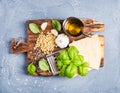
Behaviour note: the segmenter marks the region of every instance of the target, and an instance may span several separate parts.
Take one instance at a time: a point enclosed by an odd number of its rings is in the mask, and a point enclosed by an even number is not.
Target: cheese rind
[[[99,69],[101,61],[101,50],[100,41],[98,35],[93,35],[91,38],[87,37],[88,38],[81,39],[77,41],[75,41],[69,44],[69,46],[74,46],[79,50],[80,54],[82,54],[84,57],[85,61],[89,63],[90,64],[90,68],[95,69]]]

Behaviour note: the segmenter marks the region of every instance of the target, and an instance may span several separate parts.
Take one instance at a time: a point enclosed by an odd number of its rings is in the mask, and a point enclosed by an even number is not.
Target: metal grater
[[[46,56],[48,62],[53,75],[55,75],[59,74],[59,71],[56,64],[56,55],[62,50],[55,52],[51,54],[47,55]]]

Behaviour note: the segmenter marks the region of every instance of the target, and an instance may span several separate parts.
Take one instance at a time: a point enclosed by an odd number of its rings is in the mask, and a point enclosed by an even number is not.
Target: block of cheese
[[[74,41],[68,45],[70,46],[74,46],[79,50],[80,54],[82,54],[84,57],[85,61],[89,63],[90,67],[90,68],[95,69],[99,69],[101,61],[101,50],[100,41],[98,35],[93,35],[90,39],[89,37],[75,41]]]

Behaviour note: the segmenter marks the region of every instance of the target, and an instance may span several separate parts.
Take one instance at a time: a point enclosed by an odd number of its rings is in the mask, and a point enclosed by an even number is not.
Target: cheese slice
[[[69,46],[74,46],[79,50],[80,54],[82,54],[84,57],[85,61],[89,63],[90,67],[90,68],[95,69],[99,69],[101,61],[101,50],[100,41],[98,35],[93,35],[91,38],[87,37],[88,38],[81,39],[77,41],[75,41],[69,44]]]

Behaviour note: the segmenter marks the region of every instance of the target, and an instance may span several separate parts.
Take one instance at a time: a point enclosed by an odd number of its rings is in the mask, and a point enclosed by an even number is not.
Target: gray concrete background
[[[120,93],[120,51],[119,49],[120,45],[120,0],[0,0],[0,93]],[[70,16],[75,16],[81,18],[92,18],[102,22],[104,22],[106,27],[105,32],[99,33],[97,34],[103,34],[105,37],[105,67],[97,71],[91,71],[87,77],[78,77],[71,79],[64,78],[60,77],[36,77],[28,76],[26,73],[26,69],[25,67],[27,63],[26,54],[15,54],[17,55],[10,54],[10,40],[13,38],[17,38],[22,36],[26,42],[27,37],[26,28],[26,21],[32,19],[38,19],[55,18],[64,19]]]

